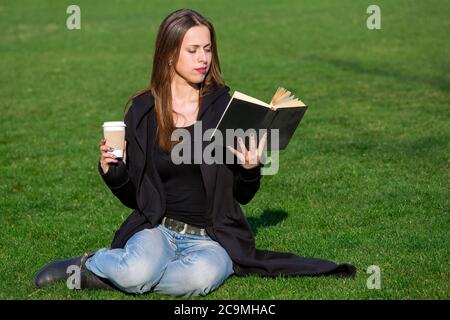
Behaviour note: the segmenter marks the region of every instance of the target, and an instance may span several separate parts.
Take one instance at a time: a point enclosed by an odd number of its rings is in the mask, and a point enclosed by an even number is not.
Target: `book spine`
[[[272,144],[272,140],[271,129],[273,129],[273,123],[274,123],[277,116],[278,116],[279,112],[278,110],[275,110],[270,112],[271,116],[270,121],[267,126],[267,150],[271,150]]]
[[[276,115],[276,111],[274,111],[270,109],[271,110],[268,110],[260,126],[262,128],[267,129],[269,130],[272,123]]]

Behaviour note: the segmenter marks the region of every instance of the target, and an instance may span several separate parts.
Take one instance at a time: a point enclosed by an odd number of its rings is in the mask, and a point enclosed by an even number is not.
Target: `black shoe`
[[[92,272],[86,268],[85,268],[83,264],[80,274],[80,288],[83,289],[95,289],[110,290],[114,290],[116,289],[112,283],[107,279],[106,279],[99,277]]]
[[[67,272],[68,266],[75,265],[81,268],[84,263],[92,254],[90,253],[84,253],[86,254],[67,259],[59,260],[54,261],[46,265],[35,275],[34,280],[34,285],[39,288],[43,287],[62,280],[67,280],[70,275]]]

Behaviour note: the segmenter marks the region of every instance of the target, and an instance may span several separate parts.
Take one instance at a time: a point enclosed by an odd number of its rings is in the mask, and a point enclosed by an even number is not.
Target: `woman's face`
[[[201,83],[204,79],[210,67],[212,58],[211,47],[211,42],[209,29],[205,26],[196,26],[189,29],[186,33],[182,42],[178,60],[175,67],[176,74],[185,80],[190,83]]]

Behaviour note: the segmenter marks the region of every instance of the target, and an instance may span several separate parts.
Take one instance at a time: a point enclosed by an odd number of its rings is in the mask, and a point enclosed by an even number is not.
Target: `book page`
[[[298,107],[302,107],[306,106],[305,104],[293,95],[291,95],[291,92],[282,87],[279,87],[273,97],[270,104],[273,108],[274,109],[281,108]]]
[[[262,101],[237,91],[235,91],[233,95],[233,99],[234,98],[245,101],[263,106],[270,108],[270,105]]]
[[[301,100],[297,99],[295,99],[282,104],[283,105],[279,105],[275,106],[275,109],[281,108],[298,107],[304,107],[306,106]]]

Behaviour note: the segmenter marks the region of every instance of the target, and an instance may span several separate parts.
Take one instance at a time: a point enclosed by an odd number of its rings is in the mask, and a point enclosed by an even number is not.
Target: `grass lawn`
[[[218,289],[203,299],[449,299],[449,226],[449,122],[450,80],[449,1],[375,1],[381,8],[381,30],[366,29],[368,1],[268,1],[75,1],[81,7],[81,30],[66,30],[67,8],[73,1],[6,1],[0,3],[0,71],[1,178],[0,299],[174,299],[152,293],[140,296],[127,296],[117,292],[70,290],[62,283],[43,289],[33,288],[33,273],[50,260],[67,257],[109,246],[114,232],[130,211],[113,196],[97,172],[102,121],[122,119],[124,106],[128,96],[149,83],[156,32],[163,18],[176,8],[187,7],[197,10],[213,22],[216,29],[223,76],[231,88],[268,101],[280,84],[291,90],[310,106],[288,149],[281,153],[279,174],[263,177],[261,188],[253,200],[243,208],[253,228],[258,248],[288,252],[354,264],[360,271],[354,280],[326,277],[299,277],[285,278],[231,277]],[[380,266],[382,289],[368,290],[366,269],[372,265]]]

